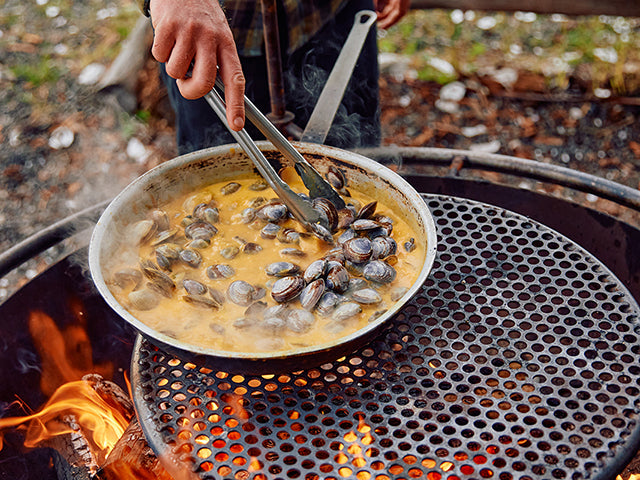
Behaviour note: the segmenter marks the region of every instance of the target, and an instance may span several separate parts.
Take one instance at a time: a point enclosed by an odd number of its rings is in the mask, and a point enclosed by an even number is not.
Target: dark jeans
[[[295,123],[302,128],[306,125],[317,100],[353,24],[355,14],[362,9],[374,10],[372,0],[351,0],[345,5],[334,19],[328,23],[305,45],[289,55],[283,52],[283,64],[287,110],[295,115]],[[343,148],[378,146],[380,141],[379,96],[376,30],[374,25],[369,33],[340,106],[326,140],[325,144]],[[182,97],[174,80],[168,76],[161,64],[161,75],[168,89],[169,97],[176,115],[176,133],[179,153],[183,154],[203,148],[236,142],[204,99],[188,100]],[[240,57],[246,81],[245,93],[265,115],[270,109],[266,60],[264,56],[256,57]],[[280,21],[281,45],[287,45],[287,27],[285,22]],[[247,121],[246,128],[254,139],[262,139],[262,135]]]

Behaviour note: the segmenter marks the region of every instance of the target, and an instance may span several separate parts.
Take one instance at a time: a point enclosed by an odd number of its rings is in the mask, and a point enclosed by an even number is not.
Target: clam
[[[341,234],[340,234],[336,240],[337,245],[342,245],[348,241],[352,239],[357,237],[357,233],[352,229],[348,228]]]
[[[198,268],[201,264],[203,259],[201,254],[196,250],[187,248],[179,251],[179,259],[186,265],[192,268]]]
[[[375,259],[384,259],[392,255],[395,255],[397,251],[397,244],[395,240],[391,237],[387,236],[379,236],[381,237],[374,238],[372,242],[373,253],[372,257]]]
[[[391,265],[381,260],[375,260],[366,264],[363,273],[364,279],[381,284],[387,284],[393,281],[396,276],[396,271]]]
[[[322,258],[328,262],[335,262],[340,264],[344,264],[345,260],[345,257],[341,247],[338,247],[333,249],[326,253],[327,254]]]
[[[130,289],[134,290],[137,289],[141,282],[143,277],[141,272],[138,269],[126,267],[117,271],[113,274],[112,283],[122,289]]]
[[[298,244],[300,241],[300,234],[295,229],[289,228],[281,228],[277,233],[276,237],[281,243]]]
[[[271,295],[274,300],[279,303],[289,302],[299,296],[304,287],[304,280],[299,276],[288,276],[279,279],[275,282],[271,291]]]
[[[349,274],[355,277],[362,277],[366,263],[355,263],[349,260],[345,260],[344,265],[344,266],[347,270]]]
[[[358,212],[356,216],[357,219],[368,219],[372,218],[374,214],[377,207],[377,201],[373,201],[363,206]]]
[[[337,228],[338,222],[338,211],[333,203],[327,199],[321,197],[313,199],[312,204],[313,208],[326,216],[328,223],[329,229],[331,232],[335,232]]]
[[[318,279],[324,275],[326,271],[327,265],[327,261],[323,259],[321,259],[314,261],[308,265],[303,274],[303,278],[307,284],[312,282]]]
[[[238,247],[234,246],[230,246],[223,248],[220,252],[221,256],[229,260],[234,258],[240,253],[240,249]]]
[[[394,225],[393,219],[385,215],[379,214],[378,215],[374,215],[372,218],[373,220],[378,222],[381,226],[387,230],[387,235],[391,235],[391,234],[393,230],[393,223]]]
[[[164,231],[170,229],[170,223],[168,215],[165,211],[158,209],[154,209],[150,214],[150,218],[156,225],[157,231]]]
[[[232,322],[232,326],[235,328],[240,329],[245,329],[255,325],[257,319],[253,318],[245,317],[241,317],[236,319]]]
[[[320,278],[306,285],[300,293],[299,300],[302,308],[309,311],[313,310],[313,309],[325,291],[325,283],[324,279]]]
[[[338,210],[338,222],[337,229],[339,230],[347,228],[356,220],[356,216],[352,209],[348,208],[345,208]]]
[[[287,219],[289,211],[285,204],[280,202],[271,202],[260,207],[256,212],[256,216],[262,220],[272,223],[278,223]]]
[[[387,309],[380,309],[382,310],[378,310],[371,314],[372,315],[368,318],[368,322],[370,323],[375,321],[382,316],[387,312]]]
[[[182,281],[182,285],[186,292],[191,295],[205,295],[208,291],[208,287],[202,283],[196,280],[190,279],[185,279]]]
[[[221,188],[221,193],[224,195],[229,195],[238,191],[241,186],[239,183],[235,182],[230,182]]]
[[[346,179],[343,172],[336,167],[331,165],[328,170],[325,176],[327,180],[335,189],[339,190],[345,187],[347,183]]]
[[[248,254],[254,254],[259,252],[263,250],[262,246],[254,242],[246,242],[242,247],[242,252]]]
[[[197,239],[191,240],[191,241],[185,244],[185,248],[202,249],[206,248],[210,245],[210,241],[199,238]]]
[[[358,303],[352,302],[347,302],[338,306],[333,312],[332,317],[335,321],[341,322],[356,316],[362,312],[362,307]]]
[[[261,229],[260,233],[261,237],[267,239],[274,239],[277,237],[278,231],[282,228],[278,225],[273,223],[268,223]]]
[[[180,222],[180,227],[181,225],[184,229],[185,228],[189,225],[197,221],[198,221],[198,219],[191,215],[186,215]]]
[[[157,230],[157,224],[152,220],[142,220],[135,223],[131,226],[129,230],[128,237],[131,243],[135,245],[140,245],[145,243],[150,240]]]
[[[219,223],[219,211],[212,201],[208,203],[201,203],[197,205],[194,209],[193,213],[193,217],[206,222],[211,223]]]
[[[178,235],[179,231],[178,229],[166,229],[156,233],[156,235],[151,239],[150,243],[153,247],[164,243],[175,238]]]
[[[268,333],[274,334],[279,332],[284,329],[286,325],[286,321],[279,317],[272,316],[270,317],[265,317],[263,321],[260,323],[260,327]]]
[[[331,291],[325,291],[319,300],[316,305],[316,310],[319,314],[323,316],[327,316],[331,314],[334,310],[338,304],[340,300],[340,296],[335,293]]]
[[[331,290],[337,293],[342,293],[347,290],[349,283],[350,277],[348,272],[344,266],[336,262],[330,262],[329,265],[326,276],[326,287]]]
[[[414,251],[416,249],[415,240],[414,238],[410,238],[409,240],[404,243],[404,245],[405,251],[410,252]]]
[[[349,286],[347,291],[350,292],[363,289],[370,287],[368,283],[365,279],[361,278],[354,278],[356,277],[349,279]]]
[[[277,304],[277,305],[266,308],[263,313],[264,318],[275,317],[284,318],[288,309],[287,305],[281,304]]]
[[[248,224],[252,222],[256,217],[256,209],[251,207],[250,207],[243,209],[239,216],[240,222],[246,224]]]
[[[255,301],[258,294],[257,290],[254,286],[243,280],[237,280],[232,282],[227,289],[227,296],[231,302],[241,306],[249,306]]]
[[[188,239],[201,239],[206,241],[210,241],[210,239],[218,233],[217,228],[211,224],[204,221],[198,220],[185,227],[185,234]]]
[[[234,269],[230,265],[226,264],[217,264],[207,267],[206,274],[210,279],[215,280],[233,277],[236,273]]]
[[[149,281],[146,285],[147,289],[151,290],[160,295],[166,298],[172,298],[173,294],[175,290],[175,286],[173,287],[163,282],[157,282]]]
[[[305,310],[301,309],[289,309],[286,319],[286,324],[287,328],[296,333],[305,333],[309,331],[315,322],[315,318],[313,314]]]
[[[372,288],[365,288],[363,289],[357,290],[351,293],[351,298],[358,303],[367,305],[376,304],[382,302],[382,297],[377,291]]]
[[[244,313],[245,318],[251,318],[255,319],[264,317],[264,313],[267,308],[267,303],[263,301],[257,301],[250,304]]]
[[[350,228],[357,232],[364,232],[380,228],[380,224],[374,220],[368,219],[357,219],[351,224]]]
[[[283,261],[275,262],[270,264],[265,267],[265,271],[267,275],[274,277],[283,277],[293,275],[295,275],[300,272],[301,269],[299,265],[289,262]]]
[[[333,237],[330,231],[322,225],[318,223],[310,224],[310,229],[316,237],[328,244],[333,245],[334,243]]]
[[[187,303],[195,307],[207,309],[218,309],[222,306],[211,298],[200,295],[195,295],[190,294],[182,296],[182,299]]]
[[[268,185],[264,179],[260,179],[255,182],[251,184],[248,188],[253,191],[260,191],[264,190],[268,188]]]
[[[342,244],[342,248],[345,258],[345,259],[357,264],[363,263],[367,261],[371,258],[373,250],[372,242],[366,237],[356,237],[349,240]]]
[[[143,311],[150,310],[154,308],[159,304],[160,300],[160,296],[152,290],[146,289],[142,289],[133,291],[128,294],[128,299],[131,304],[132,308]]]
[[[303,251],[299,249],[290,247],[280,250],[280,254],[284,256],[301,257],[305,257],[307,254]]]
[[[209,325],[209,329],[214,333],[218,335],[223,336],[225,333],[225,327],[216,323],[210,323]]]
[[[221,291],[215,288],[209,287],[208,290],[209,294],[213,300],[215,300],[218,304],[222,305],[225,303],[226,299],[225,294]]]
[[[248,201],[247,206],[248,204],[248,207],[256,209],[260,207],[266,203],[267,201],[264,197],[260,196],[258,196]]]
[[[165,273],[154,269],[146,268],[142,270],[144,274],[150,281],[148,284],[150,287],[167,298],[171,298],[172,295],[176,288],[174,281]]]

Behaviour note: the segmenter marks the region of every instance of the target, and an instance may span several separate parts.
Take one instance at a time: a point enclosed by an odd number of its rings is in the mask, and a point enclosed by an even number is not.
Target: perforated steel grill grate
[[[472,201],[424,195],[439,228],[439,252],[431,275],[420,291],[394,320],[389,331],[368,347],[335,362],[305,371],[283,375],[250,377],[209,371],[165,353],[139,338],[133,361],[134,400],[149,442],[159,454],[169,448],[179,452],[202,478],[360,479],[419,478],[456,480],[461,478],[538,479],[572,479],[611,478],[638,449],[639,356],[638,305],[608,269],[570,240],[517,214]]]

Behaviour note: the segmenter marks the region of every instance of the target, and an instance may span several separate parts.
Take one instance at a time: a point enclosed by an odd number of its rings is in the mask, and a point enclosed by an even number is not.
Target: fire
[[[92,357],[92,349],[86,329],[86,321],[81,307],[72,301],[70,307],[73,313],[74,319],[64,329],[60,329],[52,318],[42,311],[37,311],[30,312],[28,321],[29,331],[40,357],[42,366],[41,389],[44,394],[49,396],[61,385],[67,382],[80,380],[87,373],[97,373],[106,378],[111,378],[113,371],[112,363],[94,364]]]
[[[123,414],[109,405],[91,386],[87,381],[81,380],[67,383],[58,388],[40,411],[34,414],[26,416],[0,419],[0,430],[13,427],[20,427],[26,429],[24,445],[29,448],[36,447],[46,440],[56,436],[77,432],[76,424],[90,443],[99,463],[104,461],[126,429],[129,421]],[[0,431],[0,450],[2,446],[2,437]]]

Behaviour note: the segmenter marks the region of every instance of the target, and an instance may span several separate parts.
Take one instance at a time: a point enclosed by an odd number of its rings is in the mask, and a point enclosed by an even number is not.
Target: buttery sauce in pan
[[[340,223],[358,222],[333,230],[334,245],[329,244],[307,232],[283,210],[273,191],[258,177],[245,178],[213,184],[160,207],[143,220],[129,227],[131,241],[141,245],[136,251],[140,261],[120,265],[106,276],[113,295],[131,314],[146,325],[183,343],[206,349],[239,352],[284,352],[328,343],[354,332],[387,311],[415,283],[425,257],[425,246],[416,241],[408,225],[387,207],[361,192],[349,190],[351,197],[344,197],[351,212],[339,212]],[[303,191],[303,186],[288,179],[295,191]]]

